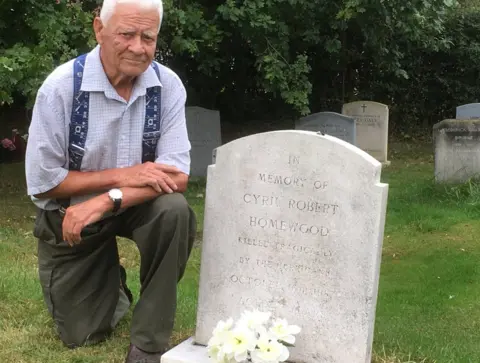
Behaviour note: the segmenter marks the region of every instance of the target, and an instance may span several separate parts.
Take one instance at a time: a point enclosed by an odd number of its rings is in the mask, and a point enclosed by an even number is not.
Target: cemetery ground
[[[374,363],[467,363],[480,362],[480,346],[477,341],[480,327],[480,246],[477,242],[480,231],[480,184],[469,183],[459,186],[442,187],[433,183],[433,147],[429,145],[412,145],[404,143],[391,143],[389,154],[392,165],[382,171],[382,181],[390,185],[375,329]],[[46,313],[37,279],[36,242],[32,235],[34,207],[25,194],[25,188],[23,164],[0,165],[0,362],[37,363],[47,362],[66,363],[122,363],[129,343],[128,328],[131,314],[121,322],[111,339],[101,345],[69,351],[55,337],[52,321]],[[186,275],[180,285],[176,325],[172,345],[192,335],[194,331],[201,244],[201,234],[205,185],[203,181],[191,181],[187,197],[198,215],[198,241],[191,257]],[[132,241],[120,240],[121,262],[127,269],[129,286],[136,294],[139,290],[138,275],[139,256]]]

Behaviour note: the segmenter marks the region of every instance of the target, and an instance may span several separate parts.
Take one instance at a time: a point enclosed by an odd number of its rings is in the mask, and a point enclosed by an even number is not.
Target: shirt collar
[[[103,92],[108,93],[114,91],[113,87],[107,77],[100,59],[100,45],[97,45],[87,56],[86,58],[82,81],[81,87],[81,91],[92,92]],[[146,71],[139,76],[136,81],[133,92],[138,96],[145,95],[148,88],[157,87],[163,87],[155,71],[152,66],[149,66]]]

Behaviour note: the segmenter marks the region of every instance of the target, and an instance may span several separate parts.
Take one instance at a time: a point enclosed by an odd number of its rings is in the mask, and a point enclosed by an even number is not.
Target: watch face
[[[114,199],[118,199],[122,198],[122,192],[118,189],[112,189],[109,193],[110,197]]]

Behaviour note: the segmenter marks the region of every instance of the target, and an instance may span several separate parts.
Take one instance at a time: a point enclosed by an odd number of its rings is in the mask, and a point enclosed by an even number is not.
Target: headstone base
[[[387,160],[388,161],[383,161],[382,164],[383,167],[387,167],[391,165],[391,161]]]
[[[189,338],[189,339],[183,342],[166,353],[162,355],[161,363],[211,363],[210,359],[207,352],[207,348],[204,346],[194,344],[193,338]]]

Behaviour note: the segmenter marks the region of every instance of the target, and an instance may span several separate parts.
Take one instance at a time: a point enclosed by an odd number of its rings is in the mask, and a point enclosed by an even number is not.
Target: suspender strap
[[[156,149],[158,141],[160,138],[160,123],[161,101],[161,87],[153,87],[147,89],[146,96],[146,102],[145,119],[143,136],[142,147],[142,162],[154,161],[156,157]],[[158,79],[161,79],[157,63],[152,61],[152,65],[157,75]]]
[[[86,54],[77,57],[74,63],[74,94],[72,106],[72,112],[69,133],[69,169],[71,170],[80,171],[82,161],[85,151],[85,147],[88,128],[89,98],[89,92],[85,92],[80,90],[82,82],[84,68],[85,64]]]
[[[75,59],[73,67],[73,82],[74,90],[72,104],[72,109],[69,130],[69,145],[68,149],[69,161],[69,170],[80,171],[82,161],[85,151],[85,146],[88,129],[89,96],[89,92],[84,92],[80,90],[82,82],[86,56],[88,54],[83,54]],[[69,207],[70,203],[70,198],[57,199],[57,202],[65,209]]]

